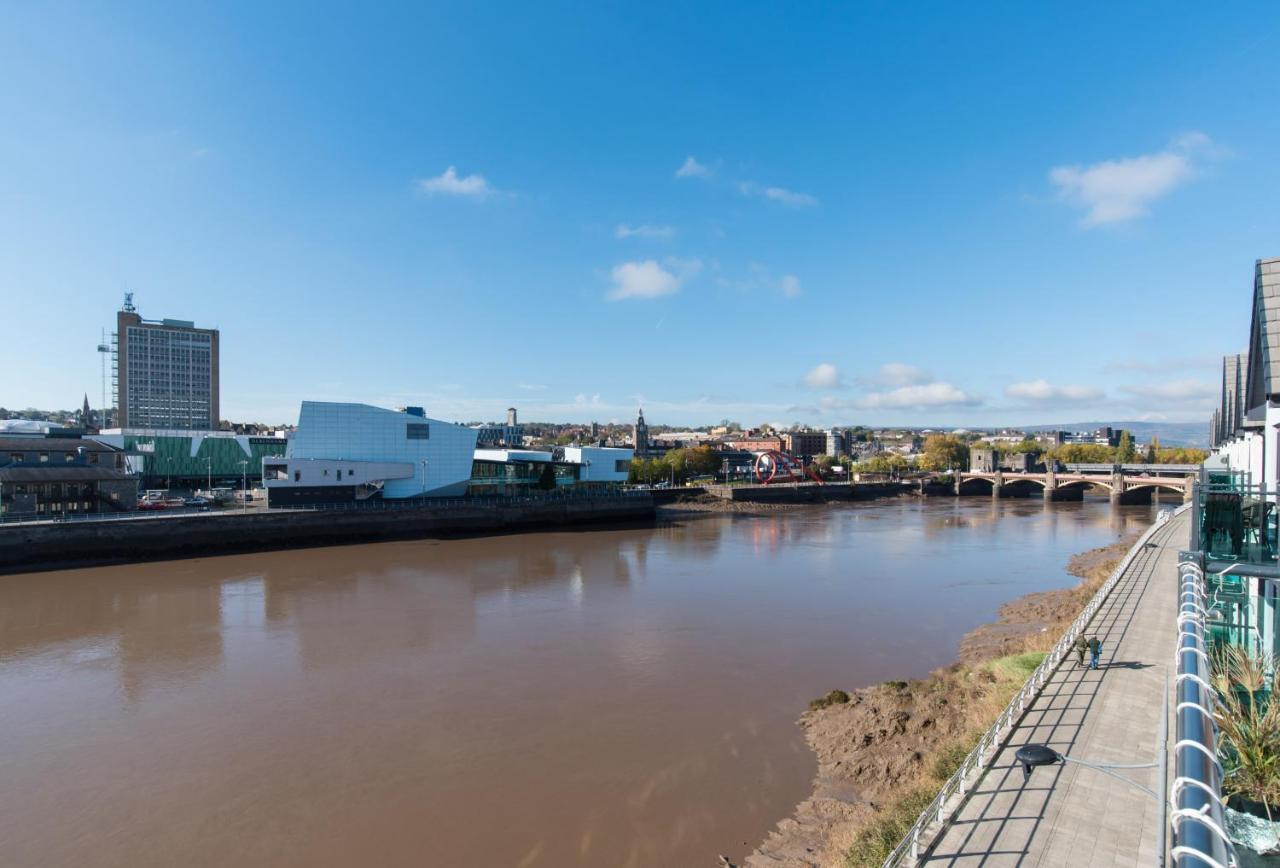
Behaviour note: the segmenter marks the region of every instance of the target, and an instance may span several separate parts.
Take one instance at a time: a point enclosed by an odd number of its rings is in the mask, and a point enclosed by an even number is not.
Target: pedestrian
[[[1101,641],[1096,635],[1087,641],[1091,656],[1090,663],[1090,668],[1094,670],[1098,669],[1103,646]]]
[[[1073,645],[1077,655],[1078,661],[1078,667],[1083,667],[1085,664],[1085,653],[1089,648],[1089,643],[1082,633],[1075,641]]]

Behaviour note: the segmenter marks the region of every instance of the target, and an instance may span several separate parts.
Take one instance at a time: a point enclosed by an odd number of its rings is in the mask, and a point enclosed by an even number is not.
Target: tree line
[[[994,444],[983,441],[972,441],[956,435],[934,434],[926,438],[921,453],[914,463],[897,453],[885,453],[857,460],[844,456],[837,458],[821,454],[813,458],[811,465],[823,477],[835,477],[834,467],[843,466],[848,472],[871,473],[902,473],[913,469],[931,471],[963,470],[969,468],[969,450],[973,445],[989,447],[1002,454],[1028,453],[1036,456],[1038,461],[1056,460],[1062,463],[1107,464],[1115,463],[1178,464],[1201,464],[1208,454],[1203,450],[1185,447],[1161,447],[1155,437],[1145,449],[1137,451],[1128,432],[1123,432],[1117,447],[1094,444],[1066,444],[1053,448],[1032,439],[1013,444]],[[629,481],[634,484],[652,484],[665,481],[680,484],[692,478],[714,476],[722,469],[723,455],[706,445],[695,447],[674,449],[659,457],[647,458],[635,457],[631,463]]]
[[[721,468],[722,456],[708,446],[672,449],[660,457],[648,458],[635,457],[631,463],[629,481],[633,484],[651,484],[666,481],[678,484],[695,477],[713,475]]]

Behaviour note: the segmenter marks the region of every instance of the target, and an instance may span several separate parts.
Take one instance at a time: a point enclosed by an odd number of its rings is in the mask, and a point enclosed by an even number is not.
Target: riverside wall
[[[813,483],[729,486],[717,485],[705,486],[706,493],[735,502],[775,503],[784,502],[824,502],[836,500],[867,500],[906,493],[914,489],[910,486],[899,482],[856,482],[852,483],[831,483],[820,485]]]
[[[543,528],[572,527],[608,522],[651,521],[656,514],[652,497],[634,496],[585,498],[504,504],[456,504],[380,510],[374,509],[343,511],[263,510],[104,521],[19,524],[0,527],[0,572],[30,571],[84,565],[384,540],[510,532]]]

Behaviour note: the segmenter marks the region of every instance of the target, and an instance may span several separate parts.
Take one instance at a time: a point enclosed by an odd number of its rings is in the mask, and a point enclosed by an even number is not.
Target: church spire
[[[643,409],[640,407],[636,422],[633,426],[632,431],[632,441],[634,450],[636,455],[642,455],[647,452],[649,441],[648,428],[643,415]]]

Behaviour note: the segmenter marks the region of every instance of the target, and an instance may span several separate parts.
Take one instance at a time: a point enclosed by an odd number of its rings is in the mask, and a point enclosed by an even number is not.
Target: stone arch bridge
[[[1043,473],[995,472],[973,472],[965,471],[954,475],[954,490],[956,495],[989,495],[995,497],[1029,497],[1040,491],[1046,500],[1081,500],[1085,490],[1095,486],[1107,490],[1112,503],[1148,503],[1155,491],[1181,495],[1184,502],[1190,499],[1195,474],[1169,474],[1153,475],[1127,472],[1095,473],[1047,471]]]

